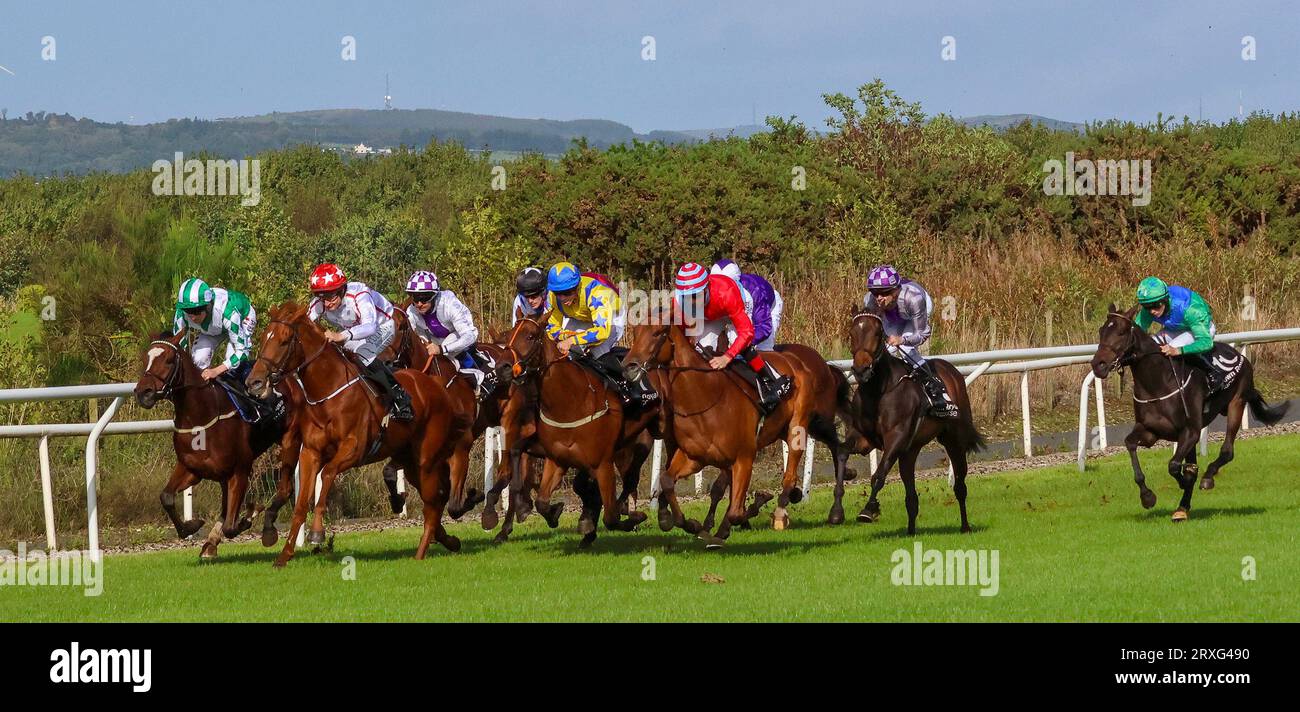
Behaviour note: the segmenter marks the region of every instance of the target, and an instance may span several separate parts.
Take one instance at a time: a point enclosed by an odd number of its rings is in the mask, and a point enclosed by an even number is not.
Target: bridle
[[[1134,355],[1137,347],[1138,331],[1135,321],[1126,315],[1116,312],[1110,312],[1107,316],[1121,319],[1129,324],[1129,342],[1122,350],[1118,350],[1114,359],[1110,364],[1110,370],[1114,371],[1130,365],[1140,358],[1153,355],[1162,354],[1159,350],[1139,355]],[[1185,416],[1189,413],[1185,397],[1183,393],[1191,379],[1191,372],[1180,384],[1176,368],[1172,359],[1168,359],[1174,376],[1175,389],[1165,395],[1148,399],[1141,399],[1137,397],[1136,392],[1131,396],[1136,403],[1144,404],[1162,401],[1171,398],[1175,395],[1180,395]]]
[[[183,378],[183,371],[180,359],[183,353],[180,347],[170,341],[163,339],[158,339],[151,342],[150,346],[164,346],[171,349],[176,356],[166,378],[159,377],[150,370],[147,370],[143,373],[162,383],[162,388],[155,392],[160,399],[169,399],[177,391],[187,388],[196,387],[192,384],[187,385],[182,383],[178,387],[177,380]]]
[[[264,353],[260,353],[254,364],[264,361],[270,364],[268,371],[268,378],[272,385],[277,384],[286,374],[287,365],[295,349],[301,347],[301,340],[297,322],[274,319],[268,323],[274,325],[278,324],[289,328],[291,332],[291,337],[282,352],[277,359],[268,358]],[[326,339],[318,349],[310,356],[306,358],[298,366],[287,372],[290,375],[298,376],[303,369],[323,353],[324,349],[332,343]]]
[[[878,342],[877,347],[872,355],[872,362],[861,369],[855,366],[851,368],[860,389],[864,383],[872,378],[875,366],[886,353],[886,341],[883,337],[884,333],[884,324],[883,319],[879,314],[869,311],[862,311],[854,317],[852,323],[852,328],[856,329],[863,319],[868,317],[874,319],[880,324],[882,337]]]

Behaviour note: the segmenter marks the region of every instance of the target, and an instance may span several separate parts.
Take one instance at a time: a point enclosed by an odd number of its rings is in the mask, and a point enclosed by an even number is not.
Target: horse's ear
[[[1135,305],[1126,312],[1126,316],[1132,319],[1136,314],[1139,308],[1139,305]]]
[[[1118,310],[1117,305],[1113,302],[1111,302],[1108,307],[1108,313],[1116,313]]]

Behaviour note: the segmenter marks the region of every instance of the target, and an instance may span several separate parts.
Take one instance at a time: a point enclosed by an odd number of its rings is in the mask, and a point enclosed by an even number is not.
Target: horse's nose
[[[266,393],[266,382],[262,379],[250,376],[245,382],[246,390],[251,394],[260,398],[265,397]]]
[[[1099,357],[1093,360],[1091,364],[1091,368],[1094,375],[1098,378],[1105,379],[1108,375],[1110,370],[1109,363]]]
[[[136,391],[135,395],[137,403],[146,409],[151,408],[156,404],[156,392],[152,388],[141,389]]]
[[[639,363],[634,362],[625,365],[623,369],[624,377],[627,380],[633,382],[639,381],[645,371]]]

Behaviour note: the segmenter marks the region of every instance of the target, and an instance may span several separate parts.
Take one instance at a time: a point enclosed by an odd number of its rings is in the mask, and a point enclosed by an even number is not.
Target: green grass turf
[[[975,533],[959,535],[957,507],[943,479],[922,482],[918,539],[927,548],[996,549],[999,553],[999,593],[982,598],[975,587],[891,585],[892,552],[914,546],[905,532],[903,489],[893,477],[882,494],[883,522],[867,525],[853,521],[864,500],[861,482],[853,483],[845,500],[849,522],[835,527],[824,524],[831,492],[818,487],[809,501],[791,507],[792,529],[777,533],[763,515],[752,531],[736,530],[722,552],[708,552],[684,532],[660,533],[651,519],[634,533],[601,533],[592,551],[579,552],[572,514],[553,532],[534,515],[505,546],[495,546],[475,522],[452,526],[464,549],[453,556],[435,545],[425,562],[411,559],[419,534],[414,527],[338,535],[333,553],[300,553],[284,571],[271,568],[275,552],[255,543],[223,544],[218,562],[201,564],[193,549],[106,557],[103,596],[87,597],[76,587],[0,587],[0,621],[397,621],[420,620],[670,621],[723,620],[1116,621],[1300,620],[1300,435],[1243,441],[1215,491],[1196,491],[1191,521],[1176,525],[1168,519],[1178,499],[1175,484],[1165,471],[1168,448],[1143,453],[1144,467],[1160,501],[1152,511],[1141,509],[1125,456],[1092,463],[1084,475],[1067,466],[970,478],[969,505]],[[641,579],[645,556],[655,557],[656,581]],[[1257,580],[1242,580],[1245,556],[1255,559]],[[342,578],[348,556],[355,558],[355,581]],[[691,504],[687,512],[702,517],[702,505]]]

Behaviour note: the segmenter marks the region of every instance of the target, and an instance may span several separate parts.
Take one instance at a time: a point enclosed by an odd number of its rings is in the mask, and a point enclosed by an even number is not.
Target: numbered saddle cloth
[[[1216,343],[1211,351],[1207,354],[1209,363],[1222,374],[1225,388],[1232,385],[1242,369],[1246,359],[1236,350],[1224,343]]]

